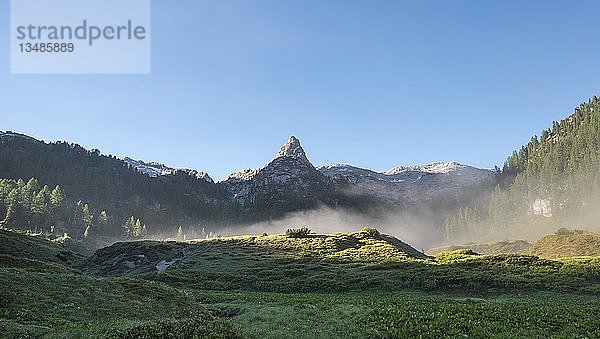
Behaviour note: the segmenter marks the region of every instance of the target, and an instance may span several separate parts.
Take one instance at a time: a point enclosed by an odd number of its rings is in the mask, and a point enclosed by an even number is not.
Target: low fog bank
[[[419,250],[426,249],[441,243],[443,239],[443,229],[432,214],[415,215],[410,213],[389,213],[384,216],[376,217],[356,213],[347,210],[324,208],[315,210],[292,213],[281,219],[256,223],[251,225],[239,225],[223,228],[218,231],[219,234],[228,236],[239,235],[282,234],[289,228],[309,227],[315,233],[324,234],[338,232],[351,232],[358,231],[366,226],[377,228],[380,232],[391,235],[409,244]]]
[[[594,190],[583,197],[570,194],[559,198],[548,195],[532,194],[524,196],[509,192],[494,196],[482,192],[479,198],[470,201],[471,210],[467,214],[466,207],[461,208],[465,220],[456,224],[454,232],[449,232],[449,226],[444,222],[453,217],[448,209],[437,209],[427,206],[416,206],[412,209],[383,213],[377,216],[361,213],[346,209],[334,209],[326,207],[307,211],[293,212],[282,218],[251,224],[233,224],[226,226],[205,228],[199,225],[172,226],[171,231],[160,234],[153,234],[152,240],[183,240],[241,235],[282,234],[289,228],[308,227],[314,233],[355,232],[366,226],[376,228],[382,232],[393,236],[419,250],[425,250],[450,245],[484,244],[505,241],[524,240],[533,244],[543,236],[555,233],[559,228],[576,229],[600,233],[600,195]]]

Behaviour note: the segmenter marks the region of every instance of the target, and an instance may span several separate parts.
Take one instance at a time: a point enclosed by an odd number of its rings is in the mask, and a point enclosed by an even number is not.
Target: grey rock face
[[[294,136],[290,136],[289,140],[283,145],[281,147],[277,153],[275,157],[287,157],[297,159],[307,164],[310,164],[302,147],[299,140]]]

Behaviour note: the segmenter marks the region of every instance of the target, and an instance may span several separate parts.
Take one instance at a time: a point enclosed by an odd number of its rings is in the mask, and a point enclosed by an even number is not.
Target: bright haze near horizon
[[[24,133],[47,141],[66,140],[103,153],[207,171],[216,181],[239,169],[260,167],[270,160],[289,135],[297,135],[313,164],[346,163],[382,171],[397,166],[452,160],[479,167],[501,166],[507,156],[539,132],[572,112],[575,106],[598,93],[598,17],[600,2],[586,1],[215,1],[152,1],[152,74],[144,75],[9,75],[9,1],[0,3],[0,40],[5,47],[0,54],[0,80],[1,98],[0,129]]]

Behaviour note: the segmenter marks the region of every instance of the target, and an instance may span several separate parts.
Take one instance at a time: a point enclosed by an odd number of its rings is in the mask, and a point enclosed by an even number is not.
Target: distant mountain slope
[[[122,160],[138,172],[149,176],[155,178],[155,177],[173,175],[181,172],[186,174],[197,179],[204,180],[211,183],[214,183],[213,179],[205,172],[195,170],[191,169],[178,169],[166,166],[157,162],[145,162],[140,160],[136,160],[126,157]]]
[[[382,173],[347,165],[326,165],[318,167],[320,171],[339,185],[348,187],[352,190],[395,205],[410,203],[414,204],[445,197],[460,197],[469,189],[476,189],[489,184],[494,180],[494,171],[482,169],[461,165],[456,162],[448,162],[446,163],[436,163],[412,167],[397,167]]]
[[[327,165],[316,167],[309,161],[297,137],[291,136],[287,142],[282,146],[272,161],[260,169],[250,169],[232,174],[224,183],[232,194],[235,200],[242,206],[247,216],[257,212],[268,210],[269,217],[281,216],[286,212],[314,208],[319,206],[342,207],[369,213],[384,213],[394,210],[398,211],[416,207],[426,209],[432,205],[445,206],[440,210],[450,210],[479,194],[481,189],[489,189],[493,184],[495,179],[493,171],[464,166],[454,162],[433,164],[414,167],[398,167],[385,173],[380,173],[348,165]]]

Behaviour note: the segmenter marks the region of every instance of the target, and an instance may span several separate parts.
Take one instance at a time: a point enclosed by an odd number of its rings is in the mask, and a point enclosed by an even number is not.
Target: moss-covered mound
[[[596,233],[574,232],[560,232],[560,234],[547,235],[538,240],[530,249],[525,252],[526,254],[539,256],[545,258],[562,258],[569,257],[592,256],[600,256],[600,234]]]
[[[87,272],[107,276],[115,276],[154,272],[161,273],[172,268],[190,268],[197,269],[214,267],[225,262],[233,268],[240,266],[247,261],[280,260],[313,260],[333,262],[375,262],[385,260],[415,260],[428,258],[427,256],[405,243],[393,237],[373,232],[360,231],[351,233],[309,234],[303,237],[291,237],[284,235],[244,236],[176,242],[145,241],[117,243],[99,250],[83,264],[82,269]]]

